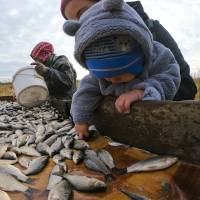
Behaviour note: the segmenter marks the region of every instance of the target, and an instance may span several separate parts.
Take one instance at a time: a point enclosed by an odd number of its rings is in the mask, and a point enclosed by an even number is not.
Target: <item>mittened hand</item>
[[[44,76],[48,70],[48,67],[47,67],[43,64],[39,62],[34,62],[32,63],[31,64],[31,65],[35,65],[35,69],[38,74],[42,76]]]
[[[132,103],[139,100],[143,98],[144,92],[143,90],[132,90],[134,91],[127,92],[123,94],[118,97],[115,103],[115,106],[118,112],[123,113],[130,113],[130,109],[131,103]]]
[[[89,124],[85,123],[81,123],[79,124],[75,124],[75,130],[77,134],[79,137],[79,139],[85,139],[89,136],[88,132]]]

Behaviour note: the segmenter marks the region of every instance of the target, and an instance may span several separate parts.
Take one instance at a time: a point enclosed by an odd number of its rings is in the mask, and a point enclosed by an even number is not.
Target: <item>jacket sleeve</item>
[[[81,80],[80,86],[73,96],[71,108],[71,111],[70,111],[73,118],[74,123],[80,122],[85,123],[91,123],[92,118],[94,110],[98,107],[99,104],[103,97],[101,93],[98,80],[93,77],[94,76],[88,75]]]
[[[179,87],[181,79],[179,66],[170,50],[166,48],[161,44],[157,42],[154,42],[154,47],[152,64],[150,67],[148,74],[148,79],[144,80],[144,81],[136,85],[137,90],[138,89],[144,89],[144,95],[143,100],[172,100],[176,93]]]
[[[57,88],[62,87],[60,88],[70,89],[73,85],[76,78],[76,73],[72,66],[72,65],[67,58],[68,57],[63,56],[59,56],[59,57],[53,65],[54,66],[50,67],[47,73],[44,78],[45,78],[45,81],[47,78],[51,88]]]

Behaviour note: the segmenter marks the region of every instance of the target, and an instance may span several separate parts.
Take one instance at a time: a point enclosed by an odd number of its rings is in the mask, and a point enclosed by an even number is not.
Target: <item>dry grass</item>
[[[12,85],[11,83],[0,83],[0,96],[13,96],[13,92]],[[196,98],[194,99],[199,100],[200,100],[200,78],[194,78],[196,84],[198,89],[198,91],[196,95]],[[79,79],[78,81],[77,79],[77,87],[79,87],[80,83]]]
[[[13,92],[12,85],[11,83],[0,83],[0,96],[13,96]]]

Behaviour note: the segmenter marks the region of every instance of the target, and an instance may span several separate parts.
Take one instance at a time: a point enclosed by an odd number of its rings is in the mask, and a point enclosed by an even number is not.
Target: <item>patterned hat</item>
[[[143,52],[139,44],[135,40],[130,37],[126,35],[111,35],[113,36],[108,36],[100,39],[90,44],[84,51],[84,57],[88,70],[94,75],[98,78],[102,78],[115,77],[121,75],[125,73],[130,73],[136,75],[140,74],[143,70],[144,57]]]
[[[54,49],[52,44],[47,42],[41,42],[37,44],[33,49],[30,56],[35,60],[38,60],[44,63],[50,56],[50,55],[54,53]]]

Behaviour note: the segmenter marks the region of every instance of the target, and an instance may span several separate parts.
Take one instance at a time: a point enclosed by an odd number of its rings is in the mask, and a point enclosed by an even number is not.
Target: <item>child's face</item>
[[[97,2],[90,0],[72,0],[66,5],[65,10],[65,15],[66,15],[68,19],[78,20],[80,17],[84,12],[85,11],[91,6]]]
[[[114,84],[117,83],[124,83],[132,81],[134,78],[135,80],[135,75],[134,74],[126,73],[115,77],[105,78],[104,77],[105,80]]]

